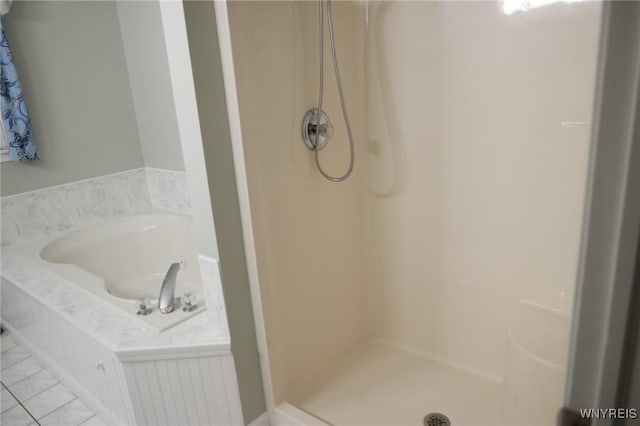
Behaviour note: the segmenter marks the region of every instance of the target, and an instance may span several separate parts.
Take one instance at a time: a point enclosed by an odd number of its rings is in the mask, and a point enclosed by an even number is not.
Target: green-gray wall
[[[1,195],[8,195],[140,167],[144,165],[138,134],[115,2],[39,1],[19,1],[13,3],[10,13],[3,17],[3,22],[21,80],[41,160],[30,163],[6,162],[1,165]]]
[[[118,1],[117,6],[125,56],[128,70],[141,148],[145,166],[150,167],[184,171],[184,165],[181,146],[180,146],[177,120],[172,90],[160,8],[158,1]]]
[[[195,1],[184,1],[184,6],[204,150],[220,255],[223,287],[231,336],[232,350],[235,362],[245,423],[250,422],[266,410],[259,363],[258,351],[252,312],[248,274],[246,265],[230,135],[229,131],[222,71],[218,42],[213,1]]]
[[[165,169],[184,170],[159,7],[157,2],[141,1],[118,2],[110,1],[15,1],[10,12],[2,19],[18,69],[30,114],[41,160],[30,163],[7,162],[1,165],[1,195],[9,195],[145,166]]]

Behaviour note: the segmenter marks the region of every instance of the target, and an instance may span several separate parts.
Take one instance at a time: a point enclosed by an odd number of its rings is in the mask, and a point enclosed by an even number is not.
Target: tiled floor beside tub
[[[1,395],[1,416],[0,425],[9,426],[30,426],[34,425],[51,426],[104,426],[105,424],[96,414],[89,409],[72,393],[46,370],[24,349],[15,342],[6,330],[0,338],[1,358],[0,369]]]

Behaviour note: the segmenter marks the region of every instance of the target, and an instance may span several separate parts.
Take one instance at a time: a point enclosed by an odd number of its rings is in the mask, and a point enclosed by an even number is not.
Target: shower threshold
[[[444,413],[455,426],[484,425],[499,425],[501,393],[501,382],[413,354],[382,343],[376,343],[344,365],[309,397],[297,405],[303,410],[333,425],[364,426],[387,426],[422,425],[425,415],[432,412]]]

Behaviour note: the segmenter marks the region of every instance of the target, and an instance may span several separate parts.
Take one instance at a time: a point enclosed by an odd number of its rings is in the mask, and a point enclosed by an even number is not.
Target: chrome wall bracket
[[[323,111],[318,114],[318,108],[313,108],[307,111],[303,119],[302,128],[302,137],[304,142],[308,149],[312,151],[316,149],[316,142],[317,140],[319,150],[325,147],[333,134],[333,127],[327,114]]]

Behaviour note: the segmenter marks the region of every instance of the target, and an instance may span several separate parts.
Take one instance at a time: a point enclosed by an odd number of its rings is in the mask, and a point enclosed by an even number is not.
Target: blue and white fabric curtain
[[[4,133],[9,150],[11,160],[26,161],[38,160],[31,124],[22,92],[21,86],[9,47],[4,29],[0,19],[0,109]]]

